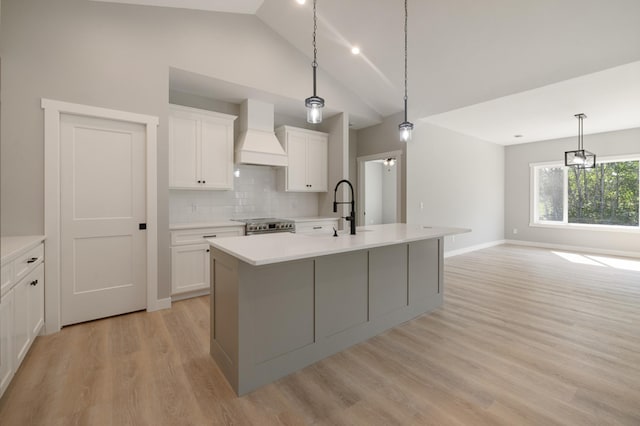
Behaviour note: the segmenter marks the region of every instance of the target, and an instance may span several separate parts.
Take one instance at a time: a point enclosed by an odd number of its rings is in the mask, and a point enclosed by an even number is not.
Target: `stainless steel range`
[[[292,220],[272,218],[252,218],[250,219],[234,219],[237,221],[245,223],[245,235],[250,235],[283,232],[288,232],[295,233],[295,222]]]

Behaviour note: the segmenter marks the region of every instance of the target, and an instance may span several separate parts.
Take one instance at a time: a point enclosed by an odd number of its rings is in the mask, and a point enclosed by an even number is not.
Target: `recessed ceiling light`
[[[521,134],[518,134],[514,135],[514,138],[521,138],[524,136]]]
[[[351,53],[355,55],[358,55],[360,52],[360,48],[357,46],[353,46],[351,50]]]
[[[296,0],[297,3],[301,5],[304,5],[306,2],[306,0]]]

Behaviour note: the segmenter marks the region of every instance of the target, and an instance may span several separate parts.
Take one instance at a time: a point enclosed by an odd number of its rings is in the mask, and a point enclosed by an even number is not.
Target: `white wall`
[[[382,193],[383,171],[380,163],[372,161],[365,162],[365,202],[364,211],[366,212],[365,219],[366,225],[377,224],[381,224],[383,219],[383,198]]]
[[[448,236],[444,250],[449,251],[504,239],[504,147],[445,129],[424,123],[416,126],[412,141],[407,144],[407,223],[413,223],[471,228],[473,232],[456,236],[455,241]],[[420,203],[424,203],[424,208],[420,209]]]
[[[398,170],[397,166],[387,167],[380,163],[381,168],[382,186],[382,223],[393,223],[397,222],[397,170]]]
[[[401,168],[402,172],[398,179],[400,179],[401,197],[401,210],[398,222],[406,222],[407,180],[407,144],[399,141],[398,128],[398,124],[403,121],[403,112],[386,118],[381,124],[358,130],[357,133],[357,157],[367,156],[392,151],[402,151]]]
[[[3,0],[0,26],[0,55],[2,59],[2,89],[0,177],[0,231],[2,235],[41,234],[44,229],[44,184],[43,113],[39,105],[41,97],[157,116],[161,119],[158,131],[158,208],[159,298],[170,295],[169,247],[168,134],[169,68],[173,67],[301,101],[308,96],[310,72],[308,57],[296,50],[253,15],[226,14],[171,8],[146,7],[79,0]],[[331,100],[332,108],[366,116],[378,115],[320,69],[324,97]]]
[[[640,252],[640,232],[591,231],[551,228],[530,227],[530,163],[553,161],[563,161],[564,151],[576,149],[576,137],[567,138],[507,146],[505,152],[505,235],[507,239],[553,244],[627,252]],[[596,134],[585,135],[584,144],[586,149],[596,153],[596,158],[610,156],[632,154],[640,154],[640,128]],[[514,227],[518,230],[518,234],[513,234]]]

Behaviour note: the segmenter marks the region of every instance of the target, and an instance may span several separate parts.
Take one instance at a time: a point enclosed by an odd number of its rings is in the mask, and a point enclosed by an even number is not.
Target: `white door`
[[[210,287],[209,244],[198,244],[194,245],[177,246],[172,248],[172,293],[173,295],[190,291],[205,289]]]
[[[185,188],[197,188],[201,187],[200,167],[198,138],[198,121],[191,118],[180,117],[171,115],[169,118],[169,146],[170,152],[169,177],[170,187]]]
[[[104,119],[62,114],[60,121],[61,260],[61,314],[62,326],[143,309],[146,305],[146,231],[138,226],[146,221],[146,201],[145,126],[138,124]]]
[[[287,135],[287,152],[289,161],[287,167],[288,181],[288,185],[287,189],[290,191],[305,191],[309,190],[306,178],[306,135],[294,132],[289,132]]]
[[[233,130],[229,125],[205,120],[204,119],[201,123],[201,176],[204,187],[218,189],[232,189],[233,185],[233,144],[230,143],[233,139],[229,132]]]
[[[327,160],[328,152],[327,139],[323,136],[309,135],[307,139],[307,147],[306,152],[307,164],[307,184],[309,184],[309,190],[316,191],[327,191],[327,166],[328,162]]]

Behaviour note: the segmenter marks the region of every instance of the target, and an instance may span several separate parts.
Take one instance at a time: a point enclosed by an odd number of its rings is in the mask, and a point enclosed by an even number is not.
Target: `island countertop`
[[[304,234],[282,233],[236,237],[230,237],[222,239],[206,239],[211,246],[254,266],[264,265],[321,256],[390,245],[440,237],[470,232],[471,229],[446,227],[433,227],[415,224],[393,223],[395,224],[373,225],[358,227],[356,235],[351,235],[347,232],[341,230],[338,237],[333,237],[331,233],[321,234]]]

